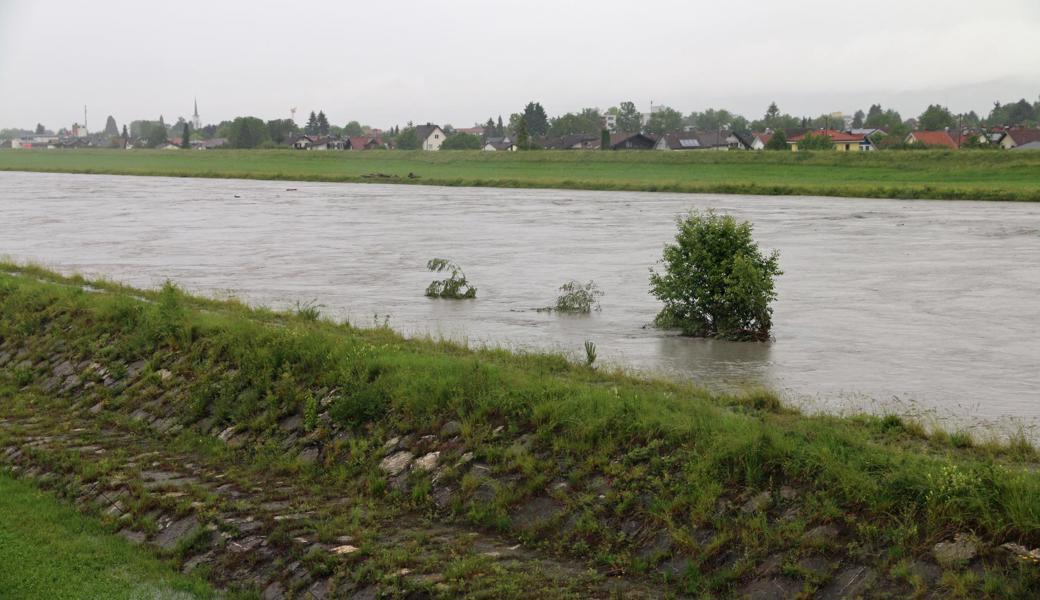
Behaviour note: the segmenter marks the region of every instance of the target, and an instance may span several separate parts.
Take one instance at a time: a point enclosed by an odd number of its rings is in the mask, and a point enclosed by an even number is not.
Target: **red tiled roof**
[[[832,142],[839,143],[858,143],[863,142],[866,136],[858,134],[850,134],[845,132],[833,130],[817,130],[794,136],[788,139],[788,143],[796,143],[802,140],[805,136],[810,134],[815,135],[825,135],[830,138]]]
[[[914,131],[909,135],[918,143],[924,144],[926,146],[937,146],[952,148],[954,149],[958,147],[957,143],[949,133],[945,131]]]

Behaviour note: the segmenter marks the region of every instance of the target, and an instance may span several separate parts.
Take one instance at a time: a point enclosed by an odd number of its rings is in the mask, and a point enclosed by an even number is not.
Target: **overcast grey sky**
[[[90,106],[90,129],[98,129],[110,113],[121,124],[132,119],[189,116],[196,95],[204,123],[249,114],[267,119],[288,117],[290,107],[298,107],[297,122],[311,110],[323,109],[335,125],[354,119],[375,126],[431,121],[462,126],[519,110],[528,100],[540,100],[551,115],[591,106],[606,108],[630,98],[645,112],[651,100],[685,112],[723,106],[755,119],[772,100],[796,116],[856,110],[877,101],[913,117],[931,102],[942,102],[955,111],[988,112],[994,100],[1036,99],[1040,91],[1040,0],[655,0],[416,0],[340,1],[190,0],[163,2],[144,0],[0,0],[0,127],[44,125],[54,129],[82,120],[83,104]]]

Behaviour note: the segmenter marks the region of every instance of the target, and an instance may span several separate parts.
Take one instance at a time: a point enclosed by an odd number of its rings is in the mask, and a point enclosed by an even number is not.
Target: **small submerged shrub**
[[[600,307],[598,299],[604,295],[595,283],[591,280],[584,284],[575,280],[571,280],[560,287],[561,294],[557,299],[555,305],[550,309],[558,312],[573,313],[589,313],[594,310],[599,311]]]
[[[434,258],[427,262],[427,269],[433,272],[446,272],[450,274],[448,278],[431,282],[424,293],[428,297],[450,299],[471,299],[476,297],[477,289],[469,284],[464,273],[458,265],[450,260],[442,258]]]

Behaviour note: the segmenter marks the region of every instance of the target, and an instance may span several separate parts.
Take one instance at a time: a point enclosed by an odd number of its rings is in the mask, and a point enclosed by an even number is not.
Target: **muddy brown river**
[[[761,384],[778,389],[789,402],[828,412],[887,411],[915,415],[951,428],[967,426],[992,432],[1024,427],[1035,437],[1040,416],[1040,205],[1030,204],[454,188],[18,173],[0,173],[0,254],[63,271],[103,276],[137,286],[156,286],[169,277],[190,291],[218,297],[233,294],[252,303],[281,308],[315,300],[326,315],[364,325],[385,319],[403,334],[443,336],[477,345],[560,351],[579,357],[584,340],[595,341],[602,362],[727,388]],[[660,306],[648,293],[648,272],[674,234],[674,217],[690,209],[712,207],[753,223],[762,248],[780,250],[784,275],[778,280],[773,343],[731,343],[683,338],[647,326]],[[423,265],[432,256],[456,259],[479,290],[476,301],[441,301],[424,298],[423,290],[432,278]],[[594,280],[605,293],[600,312],[578,318],[535,311],[553,302],[559,286],[568,279]]]

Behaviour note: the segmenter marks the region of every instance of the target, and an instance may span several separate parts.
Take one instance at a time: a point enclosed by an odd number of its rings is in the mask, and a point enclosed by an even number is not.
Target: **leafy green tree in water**
[[[363,135],[363,128],[358,121],[351,121],[345,125],[343,129],[343,134],[349,137],[359,136]]]
[[[529,136],[541,136],[547,134],[549,127],[549,122],[546,112],[540,103],[534,102],[530,102],[524,109],[523,116]]]
[[[951,112],[946,108],[940,105],[931,105],[918,117],[918,126],[920,129],[930,131],[947,129],[955,126],[956,122]]]
[[[647,131],[652,134],[659,135],[676,132],[682,130],[682,122],[683,118],[681,113],[669,107],[662,107],[651,115],[647,124]]]
[[[764,146],[765,150],[778,151],[787,151],[790,149],[784,131],[780,130],[775,132]]]
[[[420,143],[414,126],[408,126],[396,136],[396,148],[402,150],[416,150],[420,148]]]
[[[119,135],[119,129],[117,124],[113,116],[109,115],[106,120],[106,125],[104,131],[104,135],[108,137],[114,137]]]
[[[330,131],[330,125],[328,120],[326,116],[323,111],[319,111],[316,118],[317,126],[317,133],[321,135],[328,135]]]
[[[449,272],[449,277],[443,280],[436,280],[430,283],[425,292],[426,297],[449,299],[471,299],[476,297],[477,289],[470,284],[461,268],[451,260],[440,258],[435,258],[428,261],[427,269],[433,272]]]
[[[803,137],[797,144],[799,151],[824,150],[832,150],[834,146],[833,142],[829,136],[822,134],[807,133]]]
[[[181,143],[180,146],[183,149],[190,149],[190,126],[186,121],[182,127]]]
[[[637,109],[634,103],[630,101],[620,103],[617,114],[616,121],[616,127],[619,132],[632,133],[640,132],[642,129],[642,116]]]
[[[481,139],[476,135],[464,133],[457,133],[447,137],[441,145],[441,149],[448,150],[477,150],[481,148]]]
[[[269,131],[266,125],[261,119],[254,117],[237,117],[231,122],[228,132],[228,143],[233,148],[256,148],[265,143],[270,141]]]
[[[666,245],[662,262],[663,272],[650,271],[650,292],[665,304],[655,319],[657,327],[680,329],[685,335],[733,340],[769,340],[772,323],[771,303],[775,300],[774,279],[781,274],[778,252],[764,255],[752,237],[752,224],[745,222],[738,223],[732,216],[694,211],[677,219],[678,232],[674,244]]]

